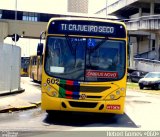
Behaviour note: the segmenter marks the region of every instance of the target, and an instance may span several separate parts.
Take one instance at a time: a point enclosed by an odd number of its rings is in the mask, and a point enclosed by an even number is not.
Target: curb
[[[22,110],[26,110],[39,107],[41,104],[41,102],[36,102],[38,103],[31,103],[31,105],[30,106],[26,106],[15,108],[17,107],[12,107],[1,110],[0,109],[0,113],[5,113],[17,111]]]
[[[157,92],[156,90],[143,90],[131,89],[126,89],[129,91],[133,91],[134,90],[136,92],[146,93],[154,95],[160,95],[160,91]],[[127,91],[126,90],[126,92],[127,92]]]
[[[0,94],[0,96],[3,96],[16,94],[22,93],[26,90],[24,89],[20,89],[15,91],[12,92],[12,91],[5,93]]]

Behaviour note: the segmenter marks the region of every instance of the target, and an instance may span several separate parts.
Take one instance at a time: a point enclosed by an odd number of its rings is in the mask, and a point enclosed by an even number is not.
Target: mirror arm
[[[44,32],[43,30],[40,35],[40,42],[41,44],[41,40],[44,38],[43,35],[45,36],[46,34],[45,30]]]

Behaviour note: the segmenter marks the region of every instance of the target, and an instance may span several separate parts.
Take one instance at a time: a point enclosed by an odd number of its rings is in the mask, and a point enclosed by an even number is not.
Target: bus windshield
[[[54,37],[49,36],[47,39],[46,48],[45,68],[45,72],[49,75],[54,77],[63,79],[80,81],[89,82],[102,82],[121,79],[124,76],[125,72],[125,63],[126,53],[125,49],[126,44],[125,41],[119,40],[112,40],[99,38],[71,37],[66,36],[66,37]]]

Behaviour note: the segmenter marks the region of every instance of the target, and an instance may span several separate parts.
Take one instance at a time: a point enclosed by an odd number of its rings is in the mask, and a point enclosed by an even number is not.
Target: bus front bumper
[[[120,97],[119,99],[115,100],[104,100],[100,101],[92,100],[75,100],[71,99],[59,98],[49,96],[45,93],[42,93],[42,102],[41,106],[43,110],[51,110],[68,111],[86,112],[104,113],[105,113],[124,114],[124,107],[125,97]]]

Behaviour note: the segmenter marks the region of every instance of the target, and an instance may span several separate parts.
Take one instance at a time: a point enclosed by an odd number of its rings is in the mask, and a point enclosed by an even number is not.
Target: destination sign
[[[95,36],[101,36],[110,37],[121,38],[125,38],[126,36],[126,34],[124,26],[121,24],[107,22],[91,21],[73,20],[55,20],[51,22],[48,29],[48,34],[56,34],[73,35],[78,35]]]
[[[110,26],[100,26],[96,25],[98,26],[94,25],[86,25],[72,24],[61,24],[60,29],[62,31],[66,31],[79,32],[83,32],[94,33],[98,33],[111,34],[115,33],[115,28]]]

